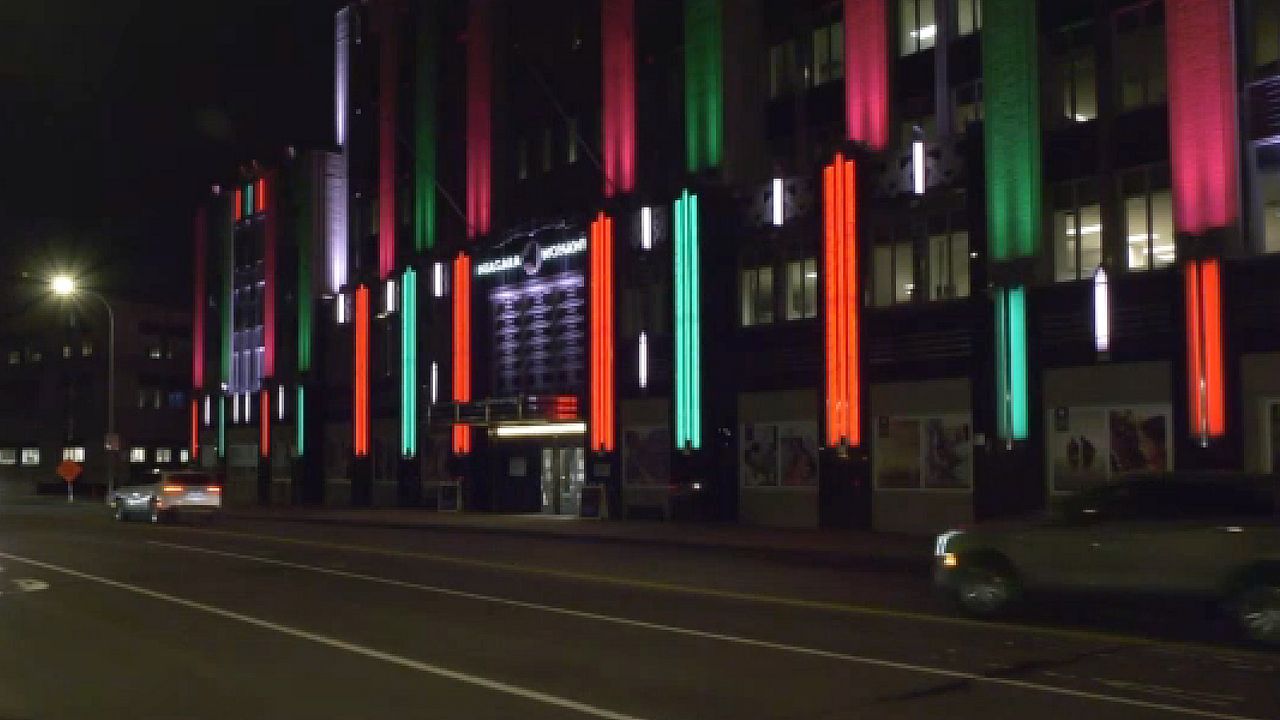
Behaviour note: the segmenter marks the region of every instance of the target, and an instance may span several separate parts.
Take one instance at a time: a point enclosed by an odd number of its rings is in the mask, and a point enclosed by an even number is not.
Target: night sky
[[[0,0],[0,224],[0,277],[46,276],[56,269],[71,269],[97,288],[118,296],[189,303],[189,252],[193,208],[214,181],[234,180],[237,166],[250,159],[277,159],[287,143],[303,148],[331,142],[331,47],[333,2],[326,0]]]

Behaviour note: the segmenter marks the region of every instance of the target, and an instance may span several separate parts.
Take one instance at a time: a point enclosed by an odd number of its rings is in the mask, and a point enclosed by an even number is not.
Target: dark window
[[[1097,94],[1097,76],[1092,26],[1068,28],[1055,33],[1051,40],[1051,98],[1054,117],[1059,124],[1085,122],[1095,119],[1098,113]]]
[[[1256,0],[1253,4],[1255,13],[1254,28],[1254,61],[1256,67],[1261,68],[1280,61],[1280,3],[1266,0]]]
[[[1166,57],[1163,2],[1151,2],[1118,11],[1114,16],[1115,62],[1119,107],[1122,112],[1165,101],[1166,95]]]

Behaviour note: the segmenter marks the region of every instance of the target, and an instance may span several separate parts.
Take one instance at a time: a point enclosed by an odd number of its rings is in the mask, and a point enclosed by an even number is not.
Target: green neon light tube
[[[1019,286],[1008,289],[1001,288],[996,290],[996,330],[998,405],[998,432],[1003,439],[1027,439],[1029,428],[1029,413],[1025,287]]]
[[[698,243],[698,197],[685,190],[673,206],[675,229],[674,266],[675,278],[676,382],[676,443],[681,448],[699,448],[701,443],[699,275]]]
[[[297,370],[303,374],[311,369],[313,340],[313,269],[312,264],[314,228],[312,224],[313,210],[313,200],[316,196],[316,188],[301,189],[297,183],[293,186],[301,190],[296,198],[299,210],[296,219],[296,236],[298,245],[297,332]]]
[[[405,457],[412,457],[416,455],[417,445],[417,416],[416,412],[417,392],[417,272],[412,268],[407,268],[403,274],[401,285],[401,412],[402,452]]]
[[[433,3],[426,3],[419,11],[415,44],[414,169],[414,214],[414,248],[420,252],[435,247],[437,212],[436,181],[437,131],[436,105],[437,99],[437,69],[436,55],[438,43]]]
[[[219,396],[218,431],[217,454],[220,459],[225,458],[226,448],[226,396]]]
[[[296,429],[296,451],[297,457],[302,457],[305,452],[305,391],[303,386],[299,385],[296,390],[296,403],[295,407]]]
[[[722,17],[721,0],[685,0],[684,10],[685,53],[684,58],[686,155],[686,169],[691,172],[717,167],[721,164],[722,148],[723,101]]]

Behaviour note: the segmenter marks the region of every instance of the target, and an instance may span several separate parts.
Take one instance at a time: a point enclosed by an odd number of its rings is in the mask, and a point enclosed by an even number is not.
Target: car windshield
[[[212,475],[203,473],[180,473],[165,476],[163,482],[169,484],[174,484],[183,485],[188,487],[201,486],[206,486],[216,484],[215,478]]]

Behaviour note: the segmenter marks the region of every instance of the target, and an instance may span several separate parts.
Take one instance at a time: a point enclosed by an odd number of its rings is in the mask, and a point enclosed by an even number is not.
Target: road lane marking
[[[300,639],[436,676],[607,720],[642,720],[641,718],[531,689],[443,667],[331,637],[276,623],[211,605],[34,559],[0,552],[0,556],[14,562],[26,564],[80,579],[94,582],[256,627]]]
[[[1038,692],[1219,720],[1256,720],[1244,716],[1109,695],[1014,679],[876,658],[706,631],[579,610],[360,573],[196,546],[150,540],[148,544],[191,552],[195,552],[380,584],[435,594],[485,602],[606,623],[801,655],[965,681],[1003,686]]]
[[[1223,655],[1227,648],[1214,644],[1159,639],[1101,631],[985,620],[832,601],[825,601],[695,586],[566,570],[525,566],[509,563],[414,551],[409,551],[229,530],[169,526],[166,530],[290,544],[333,550],[428,561],[460,566],[559,579],[762,604],[769,604],[806,610],[891,618],[978,629],[983,631],[1002,630],[1067,640],[1124,644],[1134,646],[1189,651],[1198,657],[1208,653],[1218,657],[1269,661],[1275,657],[1264,652],[1230,648],[1231,656]]]

